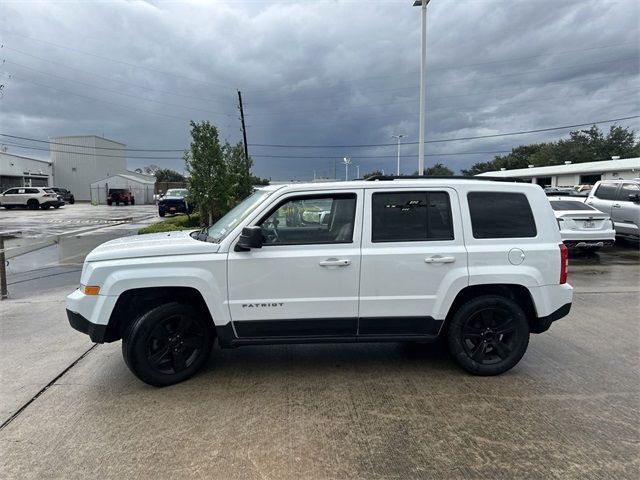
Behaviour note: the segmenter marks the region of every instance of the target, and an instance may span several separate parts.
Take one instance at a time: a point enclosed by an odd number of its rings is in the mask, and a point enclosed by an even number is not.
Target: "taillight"
[[[563,243],[559,244],[560,250],[560,263],[561,261],[560,270],[560,278],[559,283],[564,285],[567,281],[568,259],[568,250],[567,246]]]

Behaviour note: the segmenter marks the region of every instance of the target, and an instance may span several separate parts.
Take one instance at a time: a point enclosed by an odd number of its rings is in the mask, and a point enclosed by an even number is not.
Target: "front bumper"
[[[158,206],[160,212],[169,213],[187,213],[187,207],[183,204],[170,204],[166,205],[160,204]]]
[[[69,322],[72,328],[83,333],[87,334],[94,343],[103,343],[106,335],[107,325],[99,325],[91,323],[90,321],[80,314],[67,309],[66,311]]]

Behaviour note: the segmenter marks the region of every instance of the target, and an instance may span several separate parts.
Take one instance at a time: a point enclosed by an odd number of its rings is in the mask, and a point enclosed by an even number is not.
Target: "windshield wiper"
[[[192,232],[191,236],[195,239],[201,241],[207,241],[209,237],[208,232],[208,226],[203,226],[200,230],[196,232]]]

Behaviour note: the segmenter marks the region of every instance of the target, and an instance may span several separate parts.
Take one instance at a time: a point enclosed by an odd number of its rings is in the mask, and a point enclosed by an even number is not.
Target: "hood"
[[[129,236],[105,242],[90,252],[86,258],[88,262],[132,258],[178,255],[216,253],[220,249],[218,244],[196,240],[190,237],[191,230]]]
[[[185,200],[185,197],[177,196],[168,196],[164,195],[166,196],[161,197],[160,201],[169,200],[178,200],[180,201]]]

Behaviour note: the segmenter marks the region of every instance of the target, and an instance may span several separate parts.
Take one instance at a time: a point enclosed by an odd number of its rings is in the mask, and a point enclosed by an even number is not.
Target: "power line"
[[[118,148],[91,146],[91,147],[84,145],[75,144],[43,140],[27,137],[13,135],[0,133],[0,136],[4,137],[17,139],[41,143],[62,146],[68,146],[75,147],[88,148],[102,150],[118,150],[148,152],[183,152],[185,149],[144,149],[128,148],[126,147],[122,148]]]
[[[513,132],[509,132],[485,135],[465,137],[431,140],[424,141],[426,143],[443,143],[447,142],[518,135],[560,130],[615,122],[633,119],[640,118],[640,114],[619,118],[569,125]],[[68,146],[104,150],[119,150],[141,152],[178,152],[182,153],[186,149],[148,149],[124,148],[120,149],[103,147],[88,147],[84,145],[48,141],[27,137],[0,133],[0,136],[10,138],[42,143],[57,146]],[[396,143],[372,144],[332,145],[298,145],[276,144],[261,144],[255,143],[248,146],[261,147],[286,148],[356,148],[379,147],[396,146]],[[404,142],[403,145],[413,145],[418,144],[418,142]],[[21,147],[45,150],[50,150],[29,146],[23,146]],[[156,159],[173,159],[169,157],[159,157]],[[83,154],[81,153],[63,151],[64,153]],[[137,157],[143,158],[154,159],[151,157]],[[261,155],[251,155],[258,158]],[[480,153],[493,153],[491,152],[477,152]],[[102,155],[105,156],[114,156],[112,155]]]
[[[640,115],[590,122],[579,124],[569,125],[522,131],[475,136],[464,137],[444,139],[430,140],[425,141],[424,143],[442,143],[447,142],[468,140],[509,136],[536,133],[580,127],[640,118]],[[346,145],[296,145],[274,144],[249,144],[250,146],[261,147],[284,148],[358,148],[377,147],[396,146],[396,143],[386,143],[384,144],[368,144]],[[418,142],[403,142],[403,145],[418,144]]]

